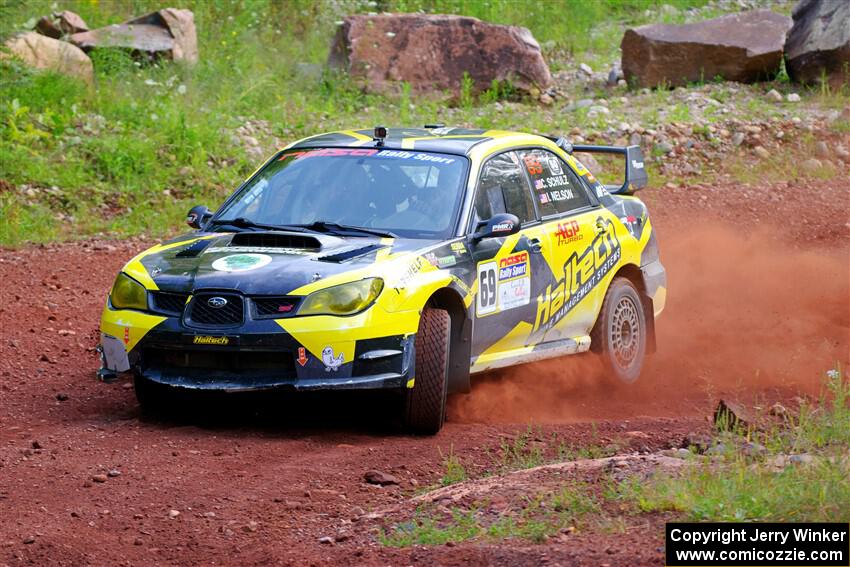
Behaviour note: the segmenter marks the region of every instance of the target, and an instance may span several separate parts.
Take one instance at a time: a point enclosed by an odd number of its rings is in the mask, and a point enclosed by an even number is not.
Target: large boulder
[[[793,80],[803,83],[815,83],[825,76],[833,88],[839,88],[843,85],[850,85],[850,0],[800,0],[792,11],[793,25],[785,44],[786,69]]]
[[[11,37],[5,44],[11,52],[29,66],[34,68],[53,71],[81,79],[92,85],[94,78],[92,62],[86,54],[78,48],[68,43],[33,32],[27,32]]]
[[[386,91],[398,86],[401,81],[407,81],[414,91],[460,91],[466,73],[476,91],[486,90],[495,81],[508,81],[519,90],[532,93],[548,88],[552,82],[550,72],[544,60],[538,43],[526,28],[486,23],[475,18],[449,15],[397,14],[359,15],[346,17],[334,39],[328,61],[330,66],[347,70],[353,77],[364,80],[365,89],[372,91]]]
[[[50,15],[40,18],[36,24],[35,31],[43,35],[57,39],[76,33],[84,32],[90,30],[85,21],[76,13],[69,11],[63,11],[61,12],[55,12]]]
[[[698,81],[708,81],[720,76],[727,80],[750,82],[773,78],[780,70],[786,33],[792,24],[791,18],[766,10],[755,10],[730,15],[695,23],[678,25],[666,24],[653,24],[627,30],[621,42],[623,73],[630,84],[641,87],[679,86]]]
[[[197,39],[193,13],[189,10],[183,9],[166,8],[126,22],[71,35],[69,41],[86,51],[108,48],[126,49],[137,55],[154,59],[163,58],[195,64],[198,59]]]

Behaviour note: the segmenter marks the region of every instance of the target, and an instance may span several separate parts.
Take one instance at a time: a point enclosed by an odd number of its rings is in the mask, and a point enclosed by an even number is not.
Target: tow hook
[[[118,379],[118,373],[107,368],[103,349],[101,345],[97,345],[96,349],[101,361],[101,366],[96,373],[97,379],[105,383],[115,383]]]

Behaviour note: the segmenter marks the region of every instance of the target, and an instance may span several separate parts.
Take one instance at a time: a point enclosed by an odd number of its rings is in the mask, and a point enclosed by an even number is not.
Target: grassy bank
[[[436,96],[413,98],[403,86],[395,96],[365,95],[343,77],[322,70],[337,22],[346,14],[380,11],[418,11],[465,14],[496,22],[527,26],[540,42],[553,71],[580,61],[606,65],[615,60],[624,27],[652,21],[680,22],[695,15],[687,10],[705,6],[705,0],[637,0],[601,2],[522,3],[509,0],[385,0],[368,2],[349,0],[225,1],[197,0],[180,4],[194,11],[202,60],[193,68],[171,63],[142,65],[120,52],[94,52],[96,87],[90,89],[65,77],[32,72],[14,63],[0,63],[0,246],[97,235],[119,236],[144,233],[155,237],[178,230],[185,211],[197,202],[216,206],[259,162],[232,133],[248,120],[266,121],[256,136],[264,153],[272,150],[275,140],[286,141],[329,129],[378,125],[413,125],[447,120],[446,106],[454,107],[448,117],[453,125],[508,127],[550,132],[575,126],[603,126],[582,113],[556,120],[557,112],[542,113],[536,101],[518,101],[504,107],[496,103],[504,93],[493,92],[478,96]],[[151,0],[108,2],[80,0],[60,4],[10,0],[0,6],[0,40],[33,25],[36,18],[57,8],[77,11],[92,28],[118,22],[163,6]],[[720,12],[708,7],[699,13],[702,19]]]

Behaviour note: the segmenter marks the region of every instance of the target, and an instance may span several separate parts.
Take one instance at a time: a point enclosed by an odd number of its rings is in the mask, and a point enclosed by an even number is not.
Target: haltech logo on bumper
[[[204,345],[227,345],[231,342],[229,338],[225,336],[202,336],[198,335],[193,337],[193,344]]]
[[[573,253],[564,264],[564,276],[553,286],[547,286],[546,292],[537,297],[537,312],[533,332],[549,330],[586,297],[611,269],[616,266],[621,256],[621,246],[615,234],[612,221],[606,221],[605,230],[597,235],[589,246],[580,253]]]

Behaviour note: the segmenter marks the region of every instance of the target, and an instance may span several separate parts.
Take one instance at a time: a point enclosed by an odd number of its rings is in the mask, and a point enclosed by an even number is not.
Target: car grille
[[[294,314],[298,299],[287,297],[255,297],[251,299],[254,306],[254,317],[259,319],[268,318],[276,318],[285,317]]]
[[[143,359],[145,367],[163,369],[187,369],[237,373],[241,371],[274,370],[275,374],[283,378],[295,376],[295,364],[292,352],[273,351],[203,350],[176,350],[170,349],[148,348],[143,351]]]
[[[244,317],[244,301],[242,296],[233,294],[223,294],[208,293],[195,295],[190,304],[187,321],[190,325],[210,327],[228,327],[241,325]],[[212,307],[208,301],[212,298],[222,298],[226,300],[226,304],[218,308]]]
[[[152,300],[152,308],[156,311],[162,313],[176,316],[182,314],[188,297],[188,294],[181,294],[162,292],[154,292],[151,294]]]

